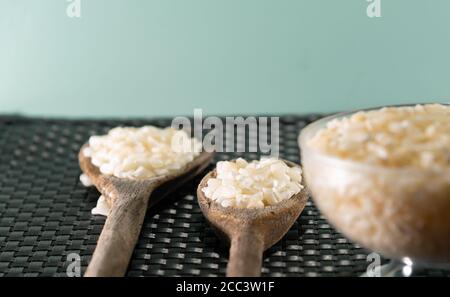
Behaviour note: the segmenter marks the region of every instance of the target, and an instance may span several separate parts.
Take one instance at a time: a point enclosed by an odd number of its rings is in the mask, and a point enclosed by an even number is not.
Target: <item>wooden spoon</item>
[[[103,175],[96,166],[92,164],[90,157],[85,157],[82,151],[88,145],[84,145],[81,149],[79,155],[79,163],[82,170],[91,180],[98,190],[102,193],[111,209],[99,238],[93,255],[84,276],[124,276],[135,245],[137,241],[144,219],[151,193],[162,184],[172,180],[178,180],[192,177],[204,170],[211,160],[213,155],[212,153],[203,152],[183,168],[175,172],[145,180],[137,180],[120,178],[110,175]]]
[[[207,186],[208,179],[216,177],[216,168],[203,178],[198,187],[197,192],[198,202],[203,213],[214,229],[219,236],[230,244],[229,260],[227,268],[227,276],[232,277],[247,277],[260,276],[261,270],[263,252],[281,239],[287,232],[296,220],[305,206],[308,198],[307,188],[303,188],[299,193],[288,199],[274,205],[263,208],[246,208],[224,207],[206,197],[201,189]],[[298,166],[294,163],[287,161],[283,161],[291,167]]]

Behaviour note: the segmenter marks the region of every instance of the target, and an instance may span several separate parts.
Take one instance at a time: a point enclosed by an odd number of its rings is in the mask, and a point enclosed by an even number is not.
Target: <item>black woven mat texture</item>
[[[75,252],[81,256],[82,274],[86,269],[105,221],[104,217],[91,215],[91,210],[95,205],[99,194],[95,188],[85,188],[79,181],[80,171],[77,160],[77,154],[81,145],[92,135],[105,133],[108,129],[120,125],[140,126],[147,124],[163,127],[171,125],[171,119],[137,120],[52,120],[6,116],[0,116],[0,276],[65,276],[69,264],[68,255]],[[201,176],[199,176],[153,207],[148,212],[127,273],[128,276],[224,276],[228,254],[226,246],[220,242],[205,220],[197,204],[195,191]],[[300,217],[283,239],[265,253],[262,275],[267,276],[356,276],[364,272],[369,263],[366,259],[368,252],[349,241],[333,229],[321,215],[310,200]],[[299,163],[299,152],[297,144],[298,133],[305,125],[319,117],[318,115],[305,116],[286,116],[280,118],[280,157]],[[214,162],[241,157],[252,159],[259,158],[259,153],[216,153]],[[450,272],[442,270],[430,270],[426,275],[449,276]]]

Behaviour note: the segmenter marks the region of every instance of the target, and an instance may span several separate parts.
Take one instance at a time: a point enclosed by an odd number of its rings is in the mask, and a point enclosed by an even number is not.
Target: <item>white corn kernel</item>
[[[89,177],[85,174],[83,174],[85,173],[81,174],[79,178],[81,183],[84,185],[82,186],[89,187],[93,185],[93,184]]]
[[[356,113],[348,117],[333,120],[328,123],[326,127],[317,132],[308,144],[321,152],[345,159],[377,165],[392,167],[415,167],[426,169],[450,168],[450,106],[439,104],[427,104],[404,107],[387,107],[376,110]]]
[[[184,131],[168,128],[163,129],[150,126],[145,126],[140,128],[128,127],[117,127],[112,129],[105,135],[95,136],[91,136],[89,140],[89,146],[82,150],[85,157],[90,157],[93,165],[97,166],[102,174],[109,175],[113,175],[120,178],[143,179],[148,179],[158,175],[166,175],[178,170],[194,159],[201,152],[201,143],[194,138],[190,138],[188,134]],[[183,135],[183,151],[176,151],[173,146],[172,142],[175,135]]]
[[[301,184],[302,179],[300,167],[289,167],[282,161],[275,158],[263,158],[259,161],[248,162],[240,158],[233,162],[225,161],[218,162],[216,168],[216,177],[209,179],[207,184],[202,190],[206,197],[218,203],[224,207],[251,208],[261,208],[275,204],[287,199],[300,192],[303,187]]]

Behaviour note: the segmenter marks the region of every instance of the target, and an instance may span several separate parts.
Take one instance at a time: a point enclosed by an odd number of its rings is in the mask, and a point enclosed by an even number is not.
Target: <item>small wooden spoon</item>
[[[172,180],[179,179],[183,177],[192,177],[204,170],[211,160],[213,155],[212,153],[203,152],[192,161],[178,171],[167,175],[159,176],[146,180],[137,180],[120,178],[110,175],[103,175],[96,166],[92,164],[90,157],[85,157],[82,151],[88,145],[84,145],[81,149],[79,155],[79,163],[82,170],[91,180],[98,190],[102,193],[111,209],[101,233],[95,250],[84,276],[121,276],[125,275],[133,250],[138,238],[144,219],[151,193],[162,184]]]
[[[208,179],[216,177],[216,168],[203,178],[198,187],[197,192],[198,202],[203,213],[214,229],[219,236],[230,244],[229,260],[227,268],[227,276],[232,277],[251,277],[260,276],[261,270],[263,252],[281,239],[287,232],[296,220],[305,206],[308,198],[307,188],[303,188],[299,193],[288,199],[274,205],[263,208],[247,208],[223,207],[219,204],[207,198],[204,194],[202,189],[207,186]],[[294,163],[287,161],[283,161],[291,167],[299,166]]]

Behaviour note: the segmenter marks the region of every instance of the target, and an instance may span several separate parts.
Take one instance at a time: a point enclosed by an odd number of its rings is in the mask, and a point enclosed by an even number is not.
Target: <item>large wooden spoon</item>
[[[204,170],[211,160],[213,155],[204,151],[191,162],[176,172],[166,175],[159,176],[146,180],[136,180],[120,178],[110,175],[103,175],[96,166],[91,163],[91,159],[82,153],[85,146],[81,148],[79,155],[79,163],[82,170],[91,180],[98,190],[102,193],[111,209],[97,243],[96,248],[84,276],[121,276],[125,275],[131,256],[139,235],[142,226],[149,201],[149,197],[154,190],[166,182],[174,180],[181,182],[186,180],[186,178],[192,177]]]
[[[223,207],[205,196],[202,189],[207,186],[208,179],[216,177],[216,170],[213,170],[204,177],[198,187],[197,192],[198,202],[203,213],[214,229],[219,236],[230,244],[229,260],[227,268],[227,276],[232,277],[243,277],[260,276],[261,270],[263,252],[281,239],[287,232],[297,219],[306,204],[308,197],[307,188],[303,188],[299,193],[288,199],[274,205],[261,208],[247,208]],[[299,166],[291,162],[284,161],[290,166]]]

